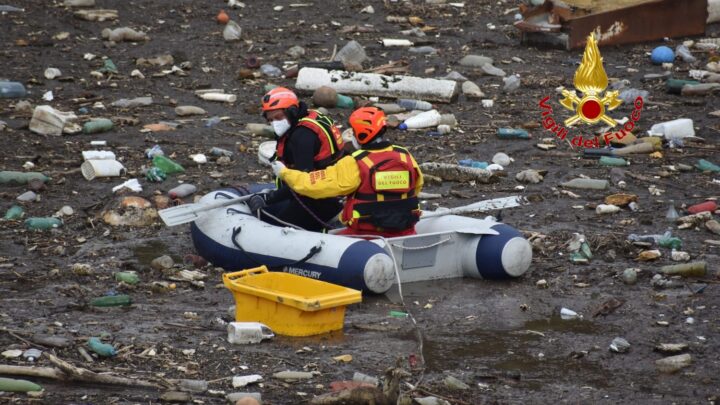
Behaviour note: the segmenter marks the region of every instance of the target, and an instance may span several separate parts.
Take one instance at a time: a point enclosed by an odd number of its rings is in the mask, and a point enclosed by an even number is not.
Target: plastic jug
[[[230,322],[227,327],[228,333],[228,342],[232,344],[248,344],[259,343],[263,340],[273,338],[274,334],[268,326],[258,322]]]
[[[692,119],[682,118],[653,125],[648,132],[648,135],[662,135],[667,139],[691,137],[695,135]]]
[[[432,127],[439,125],[441,117],[441,114],[436,110],[431,110],[419,114],[409,118],[404,122],[397,127],[402,130],[411,129],[416,129]]]

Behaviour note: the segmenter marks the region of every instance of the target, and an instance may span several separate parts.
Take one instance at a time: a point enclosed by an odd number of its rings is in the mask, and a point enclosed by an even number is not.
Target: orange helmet
[[[353,112],[349,118],[350,125],[359,144],[363,145],[368,143],[374,139],[386,129],[386,117],[384,112],[380,109],[376,107],[362,107]]]
[[[286,109],[292,107],[299,107],[299,100],[294,92],[284,87],[276,87],[265,94],[262,100],[262,109],[264,113],[271,110]]]

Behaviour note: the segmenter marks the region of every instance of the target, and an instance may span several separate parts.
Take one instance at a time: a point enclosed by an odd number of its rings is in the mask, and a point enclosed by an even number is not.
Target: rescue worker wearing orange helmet
[[[308,109],[307,105],[299,100],[294,92],[284,87],[277,87],[265,94],[262,100],[263,115],[273,128],[277,138],[275,160],[281,162],[287,167],[303,172],[323,169],[336,162],[343,156],[344,143],[340,132],[331,119],[317,111]],[[325,223],[335,217],[342,207],[339,198],[331,197],[316,198],[294,195],[291,189],[278,180],[276,190],[262,194],[257,194],[248,201],[248,205],[252,212],[258,213],[265,222],[278,223],[269,214],[283,221],[295,225],[307,230],[319,231],[325,228]]]
[[[276,161],[272,164],[273,170],[287,185],[300,194],[314,198],[323,198],[343,195],[347,198],[339,220],[348,227],[339,234],[354,235],[377,235],[388,237],[410,235],[415,234],[415,225],[420,216],[419,202],[417,197],[423,186],[423,176],[415,160],[405,148],[395,145],[384,139],[384,135],[387,129],[385,112],[375,107],[365,107],[355,110],[348,119],[354,134],[353,143],[358,150],[329,167],[309,173],[291,169]]]

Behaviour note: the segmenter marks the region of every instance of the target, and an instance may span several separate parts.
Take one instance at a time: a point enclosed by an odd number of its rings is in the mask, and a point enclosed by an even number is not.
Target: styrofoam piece
[[[363,73],[340,71],[330,71],[323,69],[306,67],[299,70],[295,88],[302,90],[313,91],[322,86],[328,86],[333,88],[339,93],[350,95],[363,95],[402,98],[410,98],[435,101],[449,102],[458,94],[459,85],[456,81],[438,79],[422,78],[411,76],[390,76],[371,73]]]
[[[91,160],[116,160],[115,154],[111,151],[103,151],[91,150],[89,151],[82,151],[83,161]]]

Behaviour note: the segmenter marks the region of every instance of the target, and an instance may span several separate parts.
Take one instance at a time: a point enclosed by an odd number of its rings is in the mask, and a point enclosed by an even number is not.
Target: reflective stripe
[[[323,125],[322,125],[316,120],[309,118],[306,117],[301,119],[300,118],[299,122],[310,122],[314,124],[320,128],[326,136],[328,138],[329,144],[331,151],[331,155],[334,155],[336,152],[335,145],[335,141],[333,137],[329,134]]]

